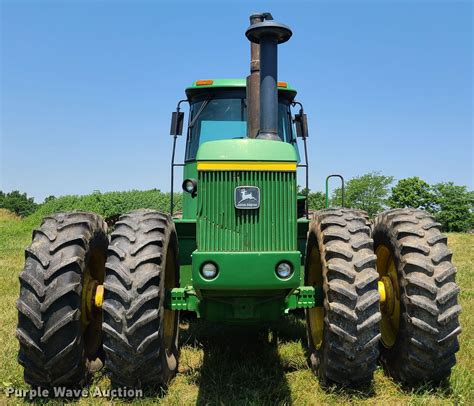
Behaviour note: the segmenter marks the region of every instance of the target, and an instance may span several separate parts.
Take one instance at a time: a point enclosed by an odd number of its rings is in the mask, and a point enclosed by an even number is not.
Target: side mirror
[[[171,122],[170,135],[175,136],[177,136],[182,135],[184,118],[184,112],[176,111],[172,113],[172,118]]]
[[[306,138],[307,138],[309,134],[308,133],[307,116],[305,113],[301,113],[295,115],[294,121],[296,129],[297,137]]]

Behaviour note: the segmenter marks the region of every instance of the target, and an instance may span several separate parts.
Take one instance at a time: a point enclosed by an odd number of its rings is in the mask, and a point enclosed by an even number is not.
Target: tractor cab
[[[212,160],[229,160],[229,153],[235,154],[236,160],[241,162],[245,171],[253,161],[289,159],[306,171],[305,187],[308,188],[307,181],[308,175],[306,140],[308,134],[306,117],[301,104],[295,100],[297,92],[286,82],[275,82],[275,105],[274,138],[272,143],[268,144],[268,139],[259,139],[259,128],[251,129],[251,116],[256,107],[255,97],[252,98],[247,79],[214,79],[212,80],[198,80],[185,90],[186,99],[180,101],[172,117],[170,134],[174,137],[171,167],[171,193],[170,212],[174,216],[174,167],[183,167],[183,189],[186,193],[182,197],[182,211],[179,216],[186,219],[196,218],[198,207],[198,164],[200,152]],[[181,105],[185,102],[189,104],[188,123],[186,133],[186,144],[183,163],[175,163],[176,140],[178,136],[183,134],[184,114],[181,110]],[[298,196],[298,217],[304,216],[307,212],[305,196]],[[302,138],[304,145],[304,163],[301,163],[297,137]],[[278,159],[278,155],[271,155],[266,158],[262,154],[258,155],[255,151],[263,151],[266,155],[275,149],[285,151]],[[211,145],[215,145],[214,156],[207,153]],[[299,105],[299,111],[292,112],[292,107]],[[282,146],[272,146],[275,141]],[[223,153],[223,147],[227,152]]]
[[[197,80],[186,91],[190,106],[185,157],[186,162],[195,160],[198,149],[204,142],[228,139],[242,139],[247,138],[247,110],[246,87],[245,79],[218,79],[214,80]],[[278,135],[281,141],[292,144],[297,149],[296,136],[292,120],[291,106],[297,93],[285,82],[278,82]]]

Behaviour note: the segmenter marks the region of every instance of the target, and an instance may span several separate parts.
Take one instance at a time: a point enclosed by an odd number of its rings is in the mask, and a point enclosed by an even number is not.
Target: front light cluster
[[[218,268],[216,264],[212,262],[206,262],[201,265],[200,269],[200,273],[202,277],[206,280],[212,280],[216,278],[219,272]],[[282,261],[276,266],[275,271],[277,276],[282,279],[289,279],[293,275],[294,269],[291,263],[286,261]]]
[[[183,191],[184,191],[190,194],[193,198],[196,196],[197,192],[197,181],[194,179],[185,179],[183,182],[182,187]]]

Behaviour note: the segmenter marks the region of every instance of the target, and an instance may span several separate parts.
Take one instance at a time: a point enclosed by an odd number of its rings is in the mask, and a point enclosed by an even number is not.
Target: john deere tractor
[[[26,264],[20,275],[21,289],[17,304],[19,320],[16,335],[20,343],[19,357],[27,384],[43,387],[85,385],[92,370],[104,362],[113,384],[131,387],[166,386],[178,369],[179,312],[183,309],[211,322],[247,325],[274,322],[295,309],[305,309],[309,362],[322,383],[349,386],[365,385],[371,381],[378,359],[388,375],[405,384],[438,383],[449,376],[458,346],[459,322],[458,288],[446,238],[431,215],[418,209],[398,209],[382,212],[372,223],[364,211],[347,208],[329,208],[309,214],[306,198],[298,193],[297,174],[299,167],[308,183],[307,120],[302,104],[295,99],[297,93],[288,83],[277,80],[277,47],[292,36],[290,28],[274,21],[269,13],[252,14],[246,34],[251,43],[251,74],[245,79],[196,80],[187,90],[172,117],[171,134],[174,138],[171,169],[172,189],[174,167],[183,167],[183,213],[164,213],[151,210],[137,210],[120,217],[109,236],[105,222],[98,214],[81,212],[60,213],[46,218],[33,234],[33,242],[26,250]],[[183,130],[184,114],[180,108],[186,102],[189,106],[184,163],[175,163],[176,140]],[[300,146],[305,160],[300,159]]]

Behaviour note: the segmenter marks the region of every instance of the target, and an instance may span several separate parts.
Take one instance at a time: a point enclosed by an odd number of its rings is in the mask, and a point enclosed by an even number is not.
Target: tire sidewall
[[[160,315],[161,325],[159,326],[160,336],[160,340],[163,345],[164,350],[161,353],[161,361],[164,374],[164,384],[168,383],[170,379],[174,376],[178,368],[179,352],[179,347],[178,343],[179,339],[179,327],[180,311],[175,311],[176,314],[174,330],[174,336],[171,354],[168,354],[164,345],[164,327],[164,315],[166,295],[165,280],[164,277],[160,279]],[[171,220],[167,231],[166,246],[163,251],[163,257],[164,259],[162,269],[165,272],[173,271],[175,279],[176,285],[179,285],[179,267],[178,240],[174,225]],[[172,246],[174,257],[175,269],[171,270],[167,268],[168,251]]]
[[[324,372],[324,366],[326,362],[326,348],[328,344],[327,329],[326,321],[324,321],[323,339],[320,347],[316,348],[314,344],[310,327],[310,322],[308,309],[305,313],[306,318],[307,338],[309,353],[309,362],[311,367],[320,379],[325,380]],[[308,272],[309,264],[309,260],[311,257],[312,250],[317,249],[321,256],[322,249],[321,242],[317,230],[311,229],[309,233],[308,232],[305,272],[305,285],[308,285],[309,271]],[[323,297],[323,301],[326,302],[326,293],[324,289]],[[321,261],[321,268],[324,276],[324,265]],[[323,305],[324,315],[326,314],[326,309]]]

